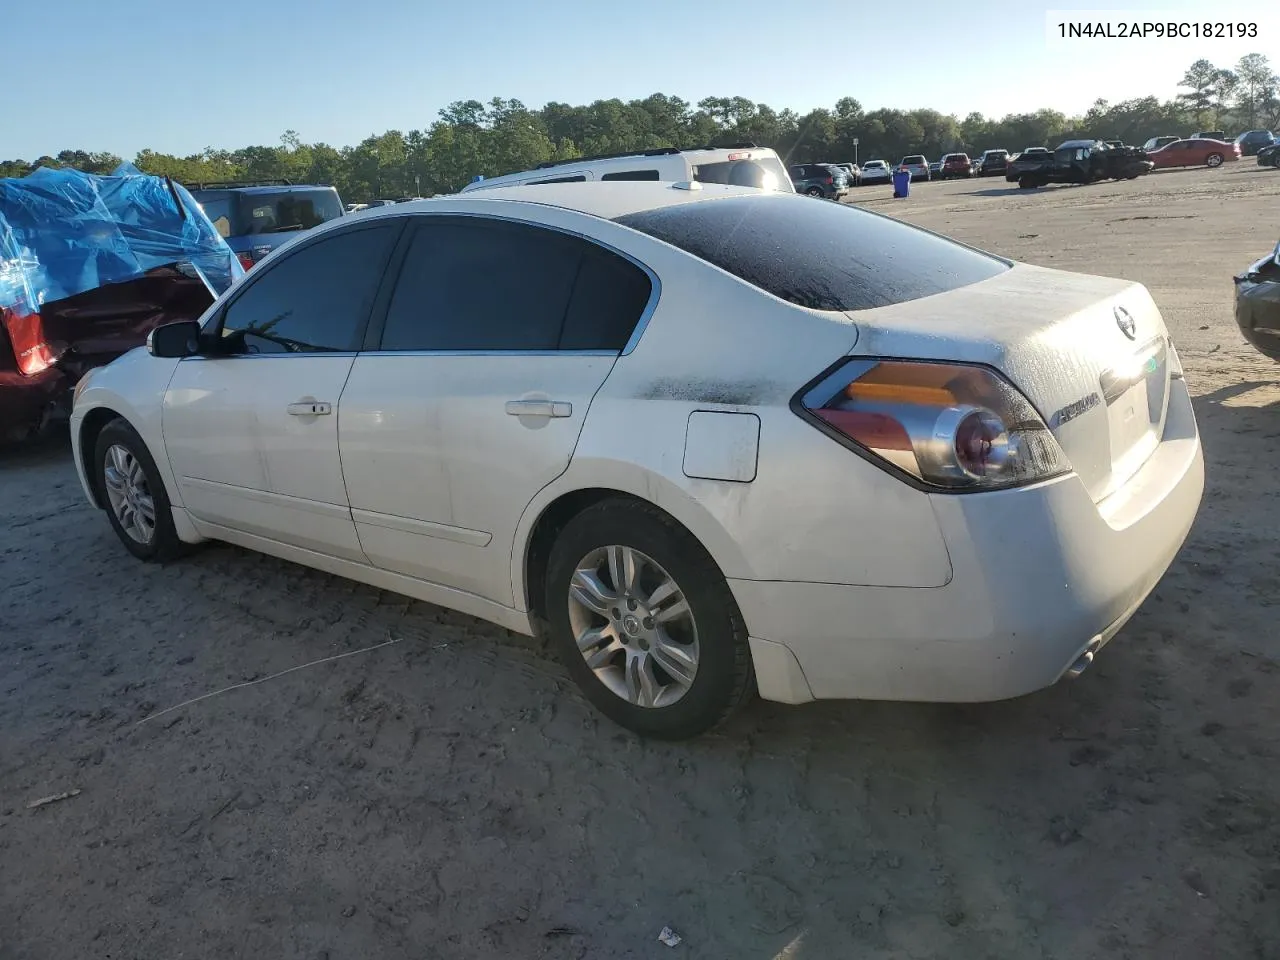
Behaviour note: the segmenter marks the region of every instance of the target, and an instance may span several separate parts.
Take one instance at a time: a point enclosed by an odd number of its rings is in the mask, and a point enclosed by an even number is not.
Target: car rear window
[[[752,187],[765,189],[790,191],[791,180],[781,162],[773,157],[763,156],[753,158],[696,164],[693,169],[694,179],[700,182]]]
[[[902,161],[903,165],[907,165],[914,164],[918,165],[926,163],[925,158],[921,155],[907,156]]]
[[[284,190],[277,192],[193,191],[193,196],[201,206],[219,234],[225,238],[306,230],[342,216],[343,208],[335,190],[322,188],[311,190]]]
[[[815,203],[806,199],[757,195],[700,201],[625,215],[616,222],[675,246],[783,300],[816,310],[843,311],[870,309],[942,293],[996,276],[1010,269],[1004,261],[893,219],[843,204]]]

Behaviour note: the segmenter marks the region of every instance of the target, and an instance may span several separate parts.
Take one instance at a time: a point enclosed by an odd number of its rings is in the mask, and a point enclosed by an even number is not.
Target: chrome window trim
[[[394,356],[404,357],[421,356],[437,356],[536,357],[572,356],[585,357],[619,357],[618,351],[608,350],[463,350],[398,350],[390,351],[372,350],[360,352],[359,357],[371,357]]]

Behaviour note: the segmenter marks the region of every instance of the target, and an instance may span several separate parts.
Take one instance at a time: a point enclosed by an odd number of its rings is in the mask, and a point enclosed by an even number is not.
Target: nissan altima
[[[196,321],[159,327],[142,347],[80,381],[71,433],[83,488],[134,557],[161,562],[206,539],[229,542],[550,638],[576,682],[604,715],[642,735],[681,739],[711,729],[754,695],[791,704],[827,698],[987,702],[1026,694],[1081,674],[1151,592],[1181,547],[1201,502],[1204,462],[1182,367],[1156,304],[1141,284],[1014,263],[863,209],[726,185],[611,182],[529,186],[401,204],[326,223],[269,255]]]

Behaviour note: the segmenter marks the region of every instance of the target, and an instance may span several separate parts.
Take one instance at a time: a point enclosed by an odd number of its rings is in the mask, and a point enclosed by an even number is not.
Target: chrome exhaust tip
[[[1071,680],[1079,678],[1088,668],[1092,664],[1096,652],[1100,646],[1100,638],[1095,637],[1085,649],[1067,669],[1064,674],[1065,678]]]

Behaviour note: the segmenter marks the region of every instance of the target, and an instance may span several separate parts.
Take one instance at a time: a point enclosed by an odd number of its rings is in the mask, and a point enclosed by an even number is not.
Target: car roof
[[[467,184],[459,192],[466,193],[540,180],[574,175],[585,170],[628,168],[640,163],[662,168],[673,163],[680,164],[683,169],[706,162],[716,162],[719,157],[730,159],[736,154],[768,155],[774,159],[780,159],[776,151],[771,148],[744,142],[722,146],[703,146],[687,148],[658,148],[582,157],[543,163],[533,168],[480,179]]]
[[[470,193],[448,195],[373,209],[361,215],[362,223],[381,217],[418,213],[478,212],[484,209],[500,213],[500,205],[515,202],[556,207],[610,220],[638,212],[728,197],[753,196],[764,198],[795,195],[789,192],[764,191],[753,188],[705,183],[694,189],[683,189],[671,182],[634,181],[587,182],[515,185]],[[313,228],[313,232],[341,223],[340,219]]]
[[[248,194],[262,194],[266,193],[275,194],[286,192],[321,190],[336,190],[332,185],[316,184],[266,185],[248,186],[220,185],[215,183],[202,187],[195,187],[189,188],[191,193],[236,192]]]

